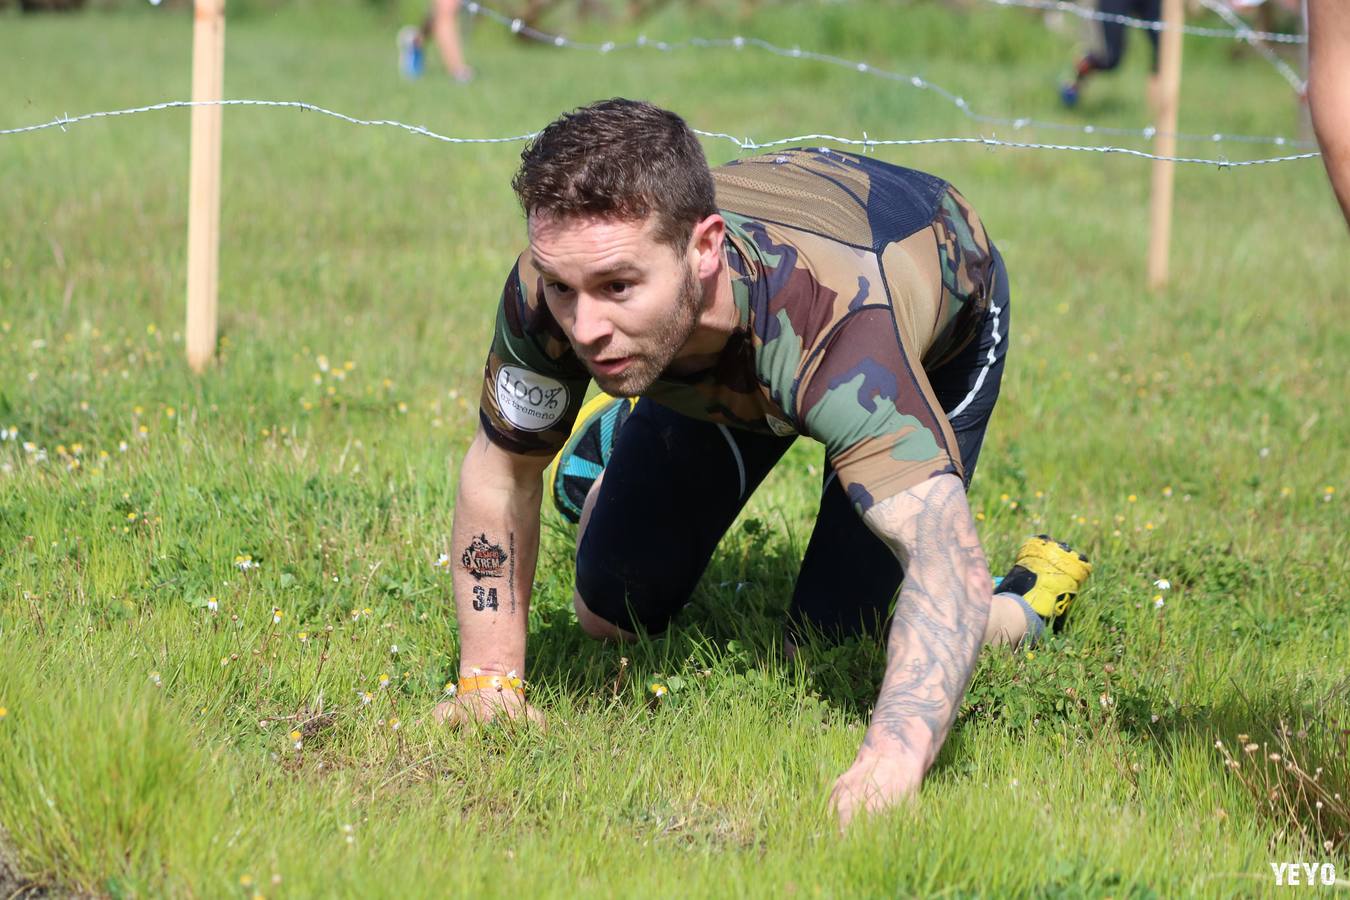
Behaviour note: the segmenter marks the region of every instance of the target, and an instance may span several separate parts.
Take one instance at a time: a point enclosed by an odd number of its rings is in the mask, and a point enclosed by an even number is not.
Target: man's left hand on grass
[[[830,808],[837,817],[841,829],[846,828],[860,814],[881,812],[907,800],[917,799],[925,768],[923,760],[896,754],[877,753],[864,746],[849,769],[836,779],[830,798]]]

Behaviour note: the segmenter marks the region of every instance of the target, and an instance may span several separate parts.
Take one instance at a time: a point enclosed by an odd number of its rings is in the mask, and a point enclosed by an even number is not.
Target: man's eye
[[[548,285],[556,292],[562,294],[568,293],[570,289],[568,286],[560,282],[553,282]]]
[[[631,285],[629,283],[620,281],[610,282],[609,289],[612,294],[623,294],[627,292]]]

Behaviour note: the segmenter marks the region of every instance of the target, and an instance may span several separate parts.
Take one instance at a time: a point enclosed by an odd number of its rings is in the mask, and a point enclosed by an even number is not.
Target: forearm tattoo
[[[472,586],[472,608],[476,611],[497,611],[500,607],[497,587],[480,583],[486,580],[506,578],[510,610],[514,613],[516,606],[514,586],[515,566],[515,541],[514,532],[510,532],[507,541],[510,550],[504,550],[501,542],[482,533],[475,537],[463,551],[460,558],[461,568],[478,583]]]
[[[905,568],[905,577],[889,635],[886,672],[864,746],[880,750],[879,744],[894,742],[905,751],[926,755],[925,766],[931,764],[956,715],[979,655],[989,610],[988,569],[959,478],[943,475],[875,506],[865,516],[870,527],[897,551]]]

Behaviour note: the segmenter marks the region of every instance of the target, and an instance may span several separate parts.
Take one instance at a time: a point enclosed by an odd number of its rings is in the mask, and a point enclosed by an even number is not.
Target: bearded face
[[[667,369],[696,330],[704,293],[688,255],[674,252],[670,245],[656,240],[650,219],[642,223],[592,219],[530,220],[530,261],[543,277],[546,303],[580,358],[602,390],[614,396],[638,396]]]

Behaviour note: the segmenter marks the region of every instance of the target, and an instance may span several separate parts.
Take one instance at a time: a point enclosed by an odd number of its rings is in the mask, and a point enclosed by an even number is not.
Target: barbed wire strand
[[[965,98],[920,76],[894,72],[863,62],[794,47],[786,48],[755,37],[708,38],[696,37],[678,41],[653,40],[641,35],[631,42],[606,41],[601,43],[576,41],[559,34],[544,32],[492,8],[472,0],[463,7],[469,14],[483,17],[531,40],[556,47],[605,54],[617,51],[641,49],[665,52],[689,48],[755,48],[782,57],[821,62],[931,92],[948,101],[966,117],[982,125],[1007,126],[1017,130],[1027,128],[1113,137],[1132,137],[1150,140],[1159,135],[1155,127],[1129,128],[1045,121],[1027,117],[999,117],[976,112]],[[1212,133],[1178,133],[1170,135],[1179,141],[1262,144],[1301,149],[1314,149],[1315,143],[1282,136],[1266,136]]]
[[[1297,95],[1302,98],[1306,89],[1306,82],[1270,47],[1266,44],[1258,32],[1251,30],[1235,12],[1217,0],[1200,0],[1201,4],[1234,26],[1243,40],[1260,54],[1286,80]]]
[[[851,138],[822,133],[812,133],[760,142],[723,132],[713,132],[694,129],[695,133],[705,138],[729,141],[743,151],[762,150],[815,141],[827,141],[848,146],[862,147],[867,152],[878,147],[950,144],[982,145],[986,147],[1068,152],[1083,152],[1123,155],[1142,159],[1211,166],[1223,169],[1255,166],[1317,158],[1322,154],[1316,152],[1256,159],[1236,160],[1156,155],[1132,148],[1007,141],[992,136],[903,139],[881,139],[867,137]],[[0,130],[0,136],[10,136],[57,128],[65,132],[69,126],[94,119],[118,117],[163,110],[204,106],[239,106],[285,108],[318,113],[353,125],[397,128],[413,134],[452,144],[489,144],[522,143],[535,137],[538,132],[507,136],[466,138],[443,135],[424,127],[387,119],[361,119],[305,102],[249,99],[226,99],[205,101],[169,101],[138,107],[73,115],[64,114],[49,122]]]
[[[1153,31],[1171,30],[1171,26],[1160,20],[1141,19],[1119,14],[1105,13],[1063,0],[985,0],[996,5],[1007,7],[1018,7],[1063,12],[1086,19],[1114,23],[1137,29]],[[1243,23],[1238,25],[1224,16],[1225,20],[1236,26],[1233,30],[1213,28],[1183,24],[1180,30],[1186,34],[1201,37],[1247,40],[1251,37],[1268,42],[1292,44],[1304,44],[1307,40],[1306,35],[1291,33],[1254,31]]]
[[[88,113],[72,117],[65,114],[49,122],[26,126],[0,130],[0,136],[15,135],[55,128],[65,131],[68,125],[94,119],[115,117],[171,109],[201,106],[253,106],[290,108],[320,113],[356,125],[393,127],[444,142],[459,144],[487,144],[524,142],[535,136],[535,132],[512,136],[488,138],[461,138],[442,135],[422,127],[386,119],[368,120],[356,118],[302,101],[286,101],[246,99],[197,100],[168,101],[137,107]]]

